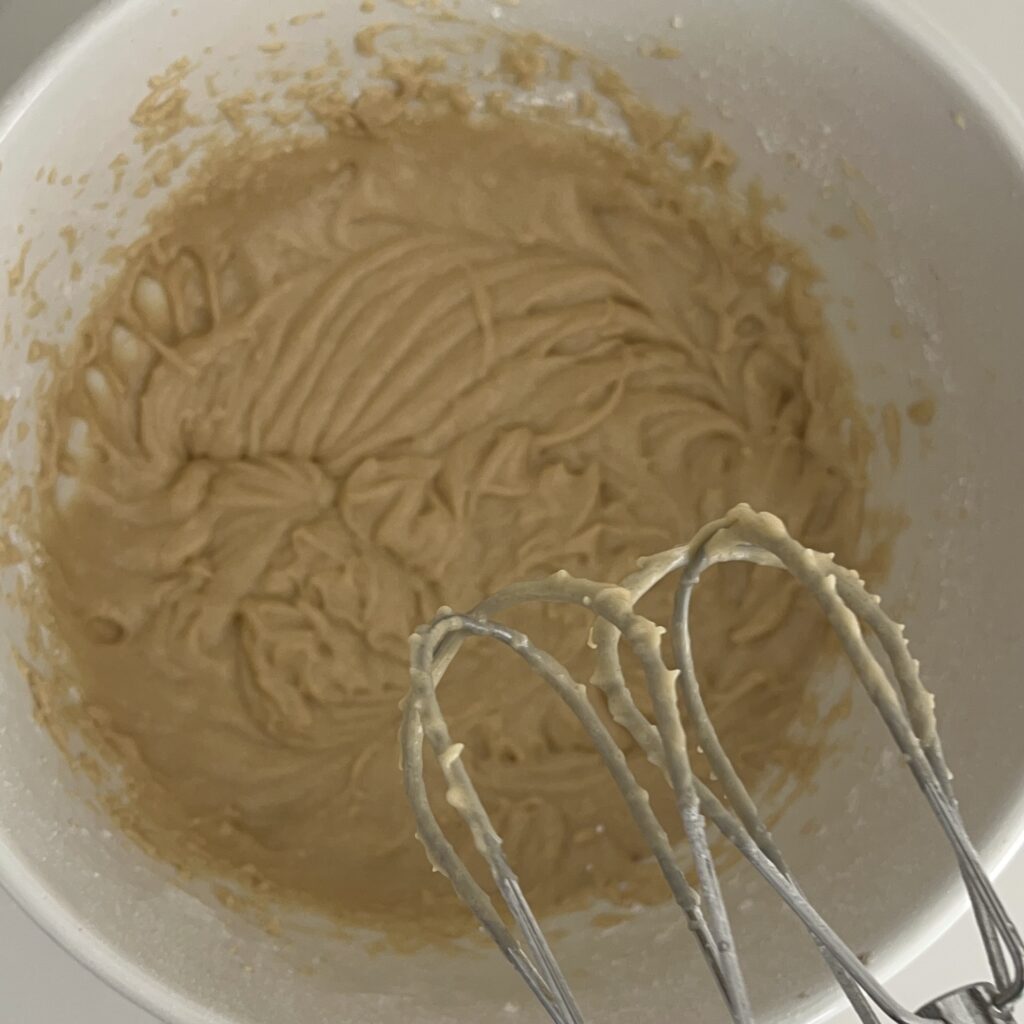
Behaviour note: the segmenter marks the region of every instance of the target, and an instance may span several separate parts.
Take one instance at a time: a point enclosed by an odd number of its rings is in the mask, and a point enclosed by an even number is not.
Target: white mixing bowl
[[[1020,528],[1024,291],[1024,127],[984,79],[915,24],[894,21],[875,0],[528,0],[516,5],[463,0],[462,13],[538,29],[607,59],[655,103],[692,108],[696,121],[722,133],[740,155],[743,175],[757,174],[788,201],[778,224],[806,244],[825,272],[829,314],[863,393],[874,408],[930,395],[936,399],[936,422],[922,432],[906,427],[900,466],[876,459],[877,498],[909,513],[883,593],[907,626],[939,702],[941,725],[969,823],[990,864],[1006,854],[1024,832],[1024,696],[1018,682],[1024,647],[1019,613],[1024,556],[1012,540]],[[274,939],[177,883],[106,824],[34,718],[24,675],[4,642],[0,652],[0,881],[68,950],[133,998],[174,1024],[466,1024],[483,1020],[541,1020],[502,960],[484,949],[462,955],[369,953],[362,943],[305,935]],[[240,86],[265,62],[266,25],[315,8],[316,0],[133,0],[106,5],[74,28],[36,64],[0,107],[0,264],[14,269],[29,238],[28,270],[54,250],[35,282],[50,307],[33,311],[23,292],[0,298],[0,321],[11,324],[0,351],[0,393],[15,400],[14,421],[32,420],[33,385],[43,365],[28,358],[33,339],[66,343],[95,286],[112,268],[98,263],[112,223],[129,239],[156,194],[95,211],[73,198],[79,176],[91,172],[95,189],[117,153],[137,154],[129,118],[151,75],[182,55],[199,56]],[[827,916],[886,976],[919,952],[961,908],[948,853],[910,784],[886,756],[872,713],[859,701],[813,791],[803,795],[778,830],[793,865]],[[673,1019],[720,1021],[724,1016],[677,913],[664,907],[602,933],[572,927],[557,946],[595,1020],[647,1024]],[[740,870],[728,882],[757,1001],[768,1020],[820,1019],[834,1005],[809,944],[748,872]],[[350,0],[330,5],[323,19],[285,26],[290,58],[317,62],[328,34],[344,44],[367,18]],[[2,442],[17,485],[29,481],[35,452],[9,429]],[[654,37],[681,47],[683,60],[654,60],[638,55],[637,41]],[[0,631],[18,648],[26,626],[15,610],[2,605]],[[72,256],[57,235],[71,222],[80,239]],[[851,228],[851,238],[837,243],[822,230],[835,222]],[[409,18],[405,7],[387,4],[377,18]],[[200,108],[216,102],[198,85],[191,100]],[[4,569],[5,590],[29,567]],[[84,266],[77,284],[68,275],[72,258]],[[45,9],[25,29],[45,32]]]

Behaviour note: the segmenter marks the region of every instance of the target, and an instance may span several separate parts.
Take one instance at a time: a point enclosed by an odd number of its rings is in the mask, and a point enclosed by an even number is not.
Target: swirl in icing
[[[130,786],[119,798],[119,818],[157,853],[182,866],[240,871],[257,889],[298,898],[341,917],[396,933],[464,929],[464,918],[446,883],[425,866],[400,785],[397,735],[410,629],[444,602],[465,608],[504,584],[562,568],[581,575],[629,572],[632,551],[661,548],[740,499],[775,508],[810,545],[856,562],[864,528],[869,434],[811,288],[816,274],[799,249],[766,227],[757,205],[737,201],[713,166],[683,171],[580,129],[502,117],[475,124],[455,116],[422,123],[404,117],[373,133],[350,132],[259,160],[225,165],[165,210],[89,320],[53,403],[54,510],[45,528],[53,600],[73,664],[82,720],[121,766]],[[598,893],[620,902],[663,900],[660,879],[581,729],[548,691],[509,664],[499,691],[479,678],[494,658],[469,646],[446,684],[446,707],[479,787],[538,910],[581,905]],[[715,571],[697,599],[694,630],[709,706],[743,776],[755,787],[780,767],[806,776],[823,739],[778,738],[808,707],[809,678],[826,631],[796,587],[732,565]],[[571,666],[588,655],[572,609],[550,609],[522,627]],[[638,777],[644,779],[644,752],[626,743]]]

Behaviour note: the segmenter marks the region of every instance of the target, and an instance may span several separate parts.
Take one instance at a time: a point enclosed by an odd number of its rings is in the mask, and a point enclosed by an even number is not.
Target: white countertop
[[[48,937],[0,889],[0,1021],[12,1024],[155,1024],[155,1018],[130,1003],[83,968]],[[919,8],[981,63],[1014,100],[1024,107],[1024,63],[1021,59],[1021,42],[1024,38],[1024,5],[1018,0],[886,0]],[[21,72],[34,54],[82,11],[92,6],[92,0],[0,0],[0,92]],[[971,921],[960,921],[930,953],[893,981],[894,993],[912,1005],[952,987],[984,977],[983,964]],[[1019,856],[999,878],[999,888],[1019,922],[1024,920],[1024,856]],[[30,31],[23,13],[33,8]]]

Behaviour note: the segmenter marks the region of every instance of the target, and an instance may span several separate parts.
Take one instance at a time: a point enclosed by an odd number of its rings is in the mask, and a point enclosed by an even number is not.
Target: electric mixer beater
[[[861,1022],[878,1024],[878,1011],[900,1024],[937,1020],[950,1024],[1013,1024],[1012,1008],[1024,990],[1024,945],[979,861],[960,816],[936,727],[934,706],[900,626],[888,617],[856,573],[835,563],[832,556],[802,547],[776,517],[742,505],[698,531],[689,544],[640,561],[638,570],[616,585],[576,578],[563,571],[545,579],[507,586],[463,616],[445,608],[411,637],[411,690],[405,706],[401,737],[405,786],[428,858],[447,878],[556,1024],[583,1024],[583,1015],[502,849],[502,844],[462,761],[463,745],[451,737],[436,691],[466,636],[490,637],[509,648],[564,701],[580,722],[608,768],[701,949],[735,1024],[753,1024],[753,1015],[709,843],[706,819],[736,848],[794,912],[810,934]],[[830,623],[859,680],[884,721],[954,851],[991,968],[992,980],[947,993],[913,1012],[898,1004],[806,899],[724,749],[707,712],[695,671],[689,626],[691,596],[702,573],[713,564],[744,562],[786,570],[810,592]],[[690,886],[676,852],[616,741],[588,697],[591,690],[522,633],[494,621],[499,612],[529,602],[579,605],[595,616],[592,638],[598,665],[589,685],[603,696],[612,719],[627,731],[669,781],[691,853],[698,885]],[[466,823],[516,927],[513,932],[450,844],[432,811],[423,774],[424,739],[441,766],[448,802]],[[668,668],[660,648],[665,630],[635,611],[635,603],[672,572],[679,574],[669,632],[675,669]],[[637,657],[653,708],[653,721],[640,710],[626,684],[618,648],[623,639]],[[704,754],[722,791],[721,799],[695,775],[688,752],[693,744]],[[880,660],[866,638],[871,636],[883,656]]]

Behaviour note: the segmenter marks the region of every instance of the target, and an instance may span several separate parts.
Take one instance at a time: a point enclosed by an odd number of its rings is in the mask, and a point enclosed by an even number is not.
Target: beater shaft
[[[928,1003],[918,1011],[919,1015],[929,1020],[934,1020],[949,1024],[1014,1024],[1014,1017],[1007,1011],[1000,1011],[993,1004],[994,991],[991,985],[984,984],[957,989]]]

